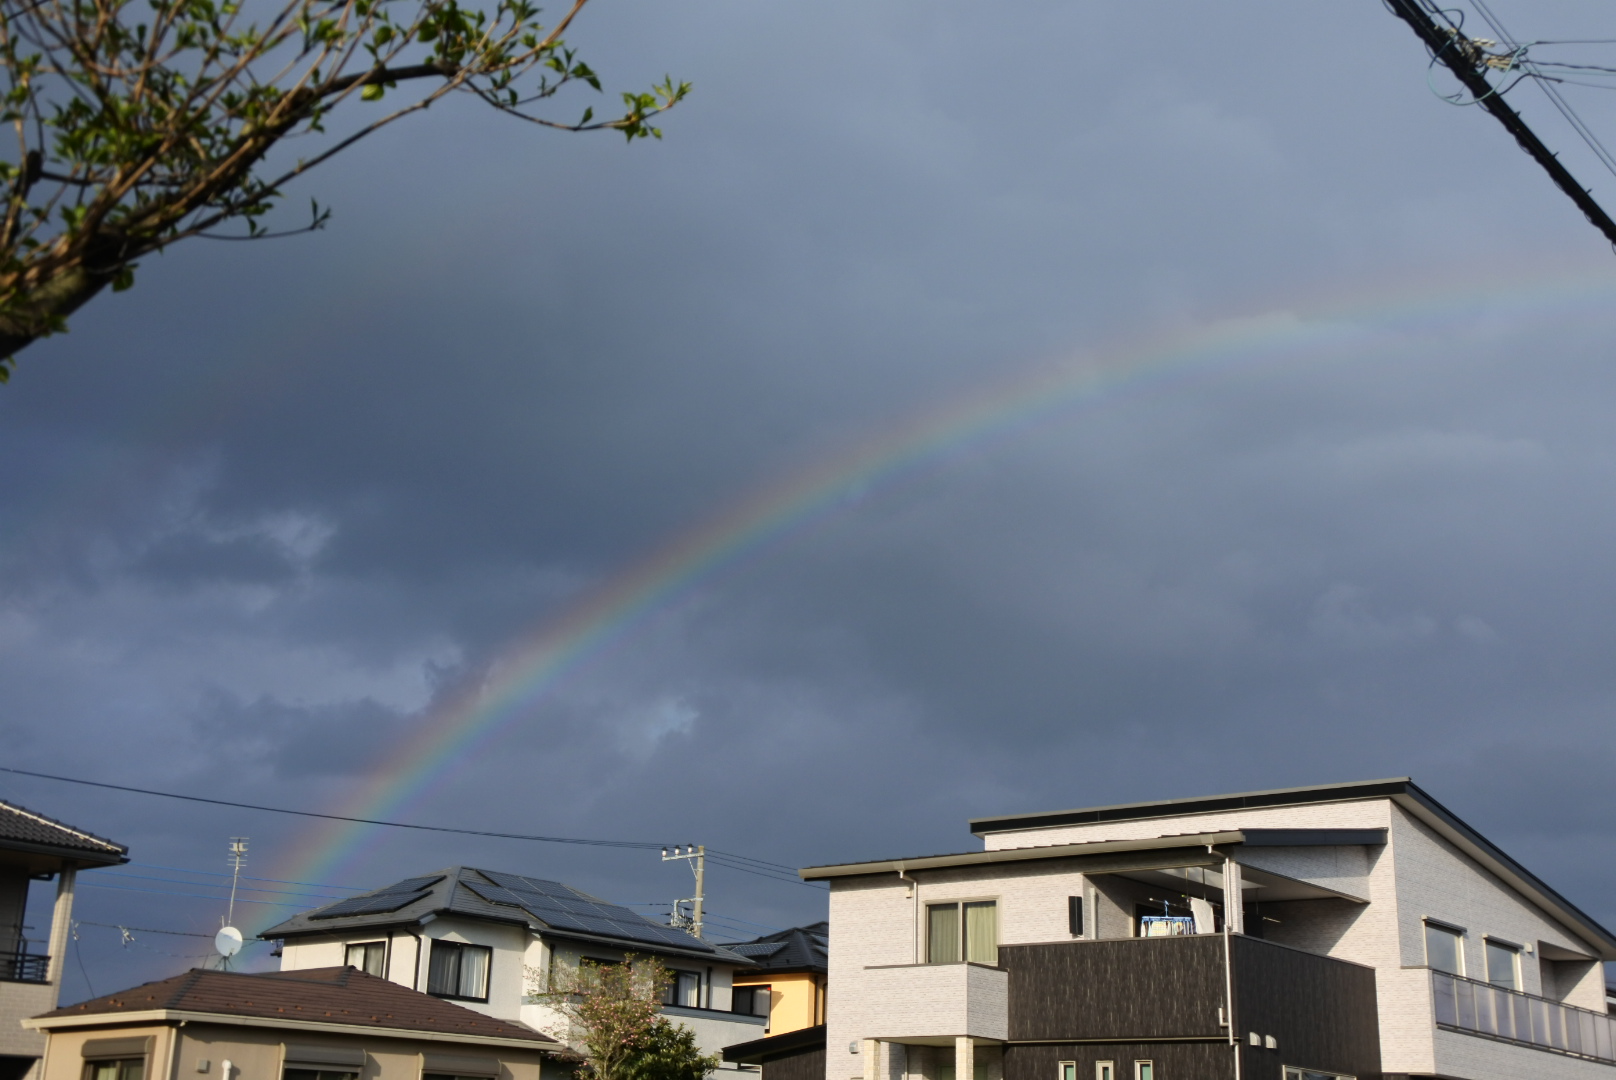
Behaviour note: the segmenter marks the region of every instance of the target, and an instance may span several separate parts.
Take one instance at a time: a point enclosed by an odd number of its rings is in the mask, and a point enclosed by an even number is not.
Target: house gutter
[[[545,1036],[532,1040],[474,1033],[460,1034],[417,1029],[323,1022],[284,1018],[253,1017],[182,1010],[158,1009],[137,1011],[95,1013],[76,1016],[27,1018],[19,1021],[24,1028],[47,1032],[72,1029],[149,1024],[172,1024],[177,1026],[190,1022],[237,1026],[430,1041],[470,1045],[484,1045],[544,1051],[559,1050],[564,1045]]]

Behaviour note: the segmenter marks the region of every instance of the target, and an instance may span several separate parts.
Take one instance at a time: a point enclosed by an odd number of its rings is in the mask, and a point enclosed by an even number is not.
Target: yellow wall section
[[[822,1021],[822,1009],[820,981],[823,977],[812,973],[795,973],[770,976],[766,973],[746,973],[736,972],[735,986],[767,985],[771,987],[769,1025],[769,1035],[773,1036],[814,1026]]]

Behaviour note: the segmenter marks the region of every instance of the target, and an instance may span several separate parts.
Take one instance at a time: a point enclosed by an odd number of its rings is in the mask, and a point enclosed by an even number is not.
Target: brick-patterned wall
[[[0,1054],[23,1056],[38,1056],[44,1052],[45,1036],[20,1027],[19,1020],[49,1011],[55,1007],[58,989],[56,985],[13,982],[0,982]]]

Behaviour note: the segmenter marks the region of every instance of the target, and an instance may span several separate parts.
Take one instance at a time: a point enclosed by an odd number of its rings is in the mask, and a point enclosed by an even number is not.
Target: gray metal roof
[[[109,865],[127,862],[127,847],[65,824],[15,804],[0,801],[0,849],[56,856],[85,865]]]
[[[521,925],[548,936],[599,943],[646,953],[702,957],[742,965],[753,963],[745,957],[676,929],[654,922],[630,910],[555,881],[469,867],[449,867],[301,913],[260,933],[262,939],[293,938],[417,924],[428,916],[451,915]]]
[[[826,972],[828,962],[828,923],[824,921],[801,927],[790,928],[746,942],[729,944],[727,948],[751,959],[765,972],[808,971]]]

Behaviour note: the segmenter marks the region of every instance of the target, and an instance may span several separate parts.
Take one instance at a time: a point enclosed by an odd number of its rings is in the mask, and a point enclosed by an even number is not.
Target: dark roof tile
[[[233,1016],[329,1022],[405,1032],[422,1032],[525,1040],[544,1046],[558,1045],[552,1038],[518,1023],[498,1019],[347,967],[335,967],[278,972],[244,973],[198,969],[165,980],[149,983],[44,1014],[40,1019],[167,1010]]]
[[[88,857],[88,861],[102,864],[127,862],[127,847],[65,824],[12,803],[0,801],[0,848],[20,846],[28,850],[57,849],[53,852],[65,855],[81,854]]]

